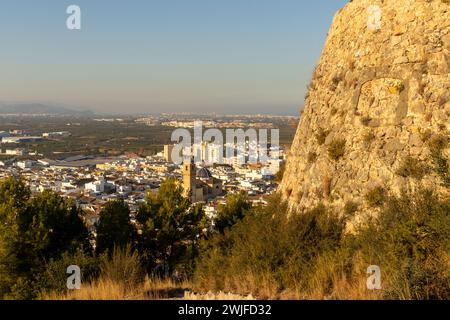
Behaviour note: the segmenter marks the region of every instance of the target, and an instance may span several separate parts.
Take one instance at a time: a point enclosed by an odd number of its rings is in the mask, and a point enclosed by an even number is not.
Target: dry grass
[[[73,290],[69,291],[65,294],[50,294],[43,297],[44,300],[140,300],[142,297],[142,292],[137,287],[135,291],[126,290],[124,285],[110,280],[98,280],[96,282],[82,286],[80,290]]]
[[[237,274],[226,279],[223,287],[223,291],[216,293],[209,292],[205,293],[208,287],[213,287],[204,282],[203,286],[203,294],[194,294],[187,292],[185,296],[186,299],[215,300],[227,300],[231,299],[244,300],[258,299],[259,300],[383,300],[383,291],[379,290],[372,291],[367,289],[366,283],[368,276],[364,271],[357,275],[347,276],[344,271],[344,265],[338,265],[335,260],[324,258],[319,262],[313,275],[308,281],[310,290],[305,291],[300,283],[297,284],[293,278],[288,288],[281,289],[278,283],[268,275],[264,275],[248,272],[243,275]],[[365,270],[363,262],[359,267],[361,270]],[[197,291],[202,292],[200,288]]]
[[[89,284],[83,285],[80,290],[73,290],[69,291],[65,294],[48,294],[43,297],[44,300],[153,300],[176,299],[180,299],[184,298],[185,291],[187,291],[189,287],[187,283],[178,283],[170,279],[163,280],[158,278],[151,278],[147,277],[144,282],[135,286],[131,289],[123,283],[108,279],[99,279],[99,280]]]
[[[80,300],[84,301],[91,300],[164,300],[168,299],[203,300],[256,300],[252,295],[244,296],[231,293],[220,292],[218,293],[209,292],[205,294],[195,293],[189,290],[190,285],[186,282],[176,282],[170,279],[151,278],[147,277],[145,282],[131,290],[127,289],[125,285],[114,281],[101,279],[93,283],[82,286],[80,290],[69,291],[65,294],[49,294],[44,296],[42,300]]]
[[[329,257],[320,257],[316,267],[316,271],[310,281],[309,286],[313,289],[305,295],[296,295],[294,299],[319,300],[377,300],[382,299],[382,292],[378,290],[372,291],[367,289],[367,285],[366,283],[368,275],[362,272],[359,274],[354,274],[350,276],[344,272],[345,266],[341,263],[337,263],[337,260]],[[354,261],[356,269],[365,270],[363,262],[358,260]]]
[[[340,272],[324,269],[317,273],[312,281],[314,290],[307,292],[302,292],[293,288],[281,291],[269,280],[258,282],[257,278],[248,273],[246,277],[238,276],[225,286],[236,291],[198,293],[191,291],[189,283],[177,283],[171,280],[152,279],[147,278],[143,284],[130,291],[119,283],[109,280],[100,280],[84,286],[79,290],[70,291],[65,294],[50,294],[43,297],[44,300],[150,300],[217,300],[221,301],[238,300],[253,300],[257,299],[268,300],[378,300],[383,298],[380,291],[369,291],[366,287],[366,276],[361,276],[357,282],[351,280]],[[258,295],[245,294],[245,292],[256,292]],[[334,274],[327,274],[327,270]],[[327,281],[331,289],[326,286]],[[405,299],[409,299],[406,294]],[[232,293],[239,292],[240,294]]]

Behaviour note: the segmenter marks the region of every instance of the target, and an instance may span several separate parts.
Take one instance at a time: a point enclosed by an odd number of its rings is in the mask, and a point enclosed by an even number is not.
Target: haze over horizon
[[[298,115],[312,71],[319,58],[332,17],[347,1],[342,0],[305,2],[296,0],[234,0],[222,1],[190,0],[116,1],[112,2],[79,0],[59,1],[3,0],[0,7],[0,33],[2,40],[1,60],[5,61],[0,79],[0,101],[48,103],[113,114],[179,112],[203,112],[225,114],[248,114],[257,113]],[[80,5],[82,12],[82,31],[69,31],[66,27],[66,8],[72,4]]]

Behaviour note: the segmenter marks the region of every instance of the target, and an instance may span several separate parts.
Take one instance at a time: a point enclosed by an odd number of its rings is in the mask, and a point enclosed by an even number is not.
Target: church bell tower
[[[183,163],[183,179],[184,195],[187,197],[191,198],[192,202],[195,202],[195,194],[196,172],[196,166],[194,162],[194,158],[192,157],[190,161],[187,161]]]

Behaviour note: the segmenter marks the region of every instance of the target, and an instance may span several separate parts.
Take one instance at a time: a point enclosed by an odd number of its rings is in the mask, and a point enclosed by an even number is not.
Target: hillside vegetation
[[[226,205],[219,208],[216,228],[212,228],[205,216],[201,206],[191,206],[188,200],[182,197],[182,189],[172,180],[165,181],[157,196],[149,196],[139,211],[137,227],[129,221],[129,208],[122,202],[113,202],[105,207],[101,215],[95,249],[91,237],[83,225],[83,213],[75,205],[48,191],[33,197],[20,179],[10,178],[0,183],[0,294],[3,299],[146,299],[181,298],[189,291],[188,297],[195,297],[199,294],[229,292],[244,297],[251,296],[263,299],[450,299],[450,198],[436,195],[432,190],[422,189],[396,196],[385,190],[371,205],[378,206],[379,214],[356,225],[353,232],[348,232],[347,223],[357,209],[357,204],[347,204],[345,212],[336,212],[324,205],[302,212],[292,212],[276,195],[267,208],[251,207],[245,195],[231,195]],[[373,291],[366,289],[367,269],[368,265],[379,265],[382,272],[382,289]],[[82,271],[82,290],[68,290],[66,269],[70,265],[79,265]]]

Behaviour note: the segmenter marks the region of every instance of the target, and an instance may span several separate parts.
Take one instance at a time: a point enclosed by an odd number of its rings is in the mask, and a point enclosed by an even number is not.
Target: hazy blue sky
[[[105,112],[137,112],[141,113],[172,112],[216,112],[297,114],[302,102],[311,72],[318,59],[333,16],[347,1],[338,0],[111,0],[0,0],[0,101],[46,101],[86,107]],[[66,7],[71,4],[80,5],[82,12],[82,31],[69,31],[66,27]]]

